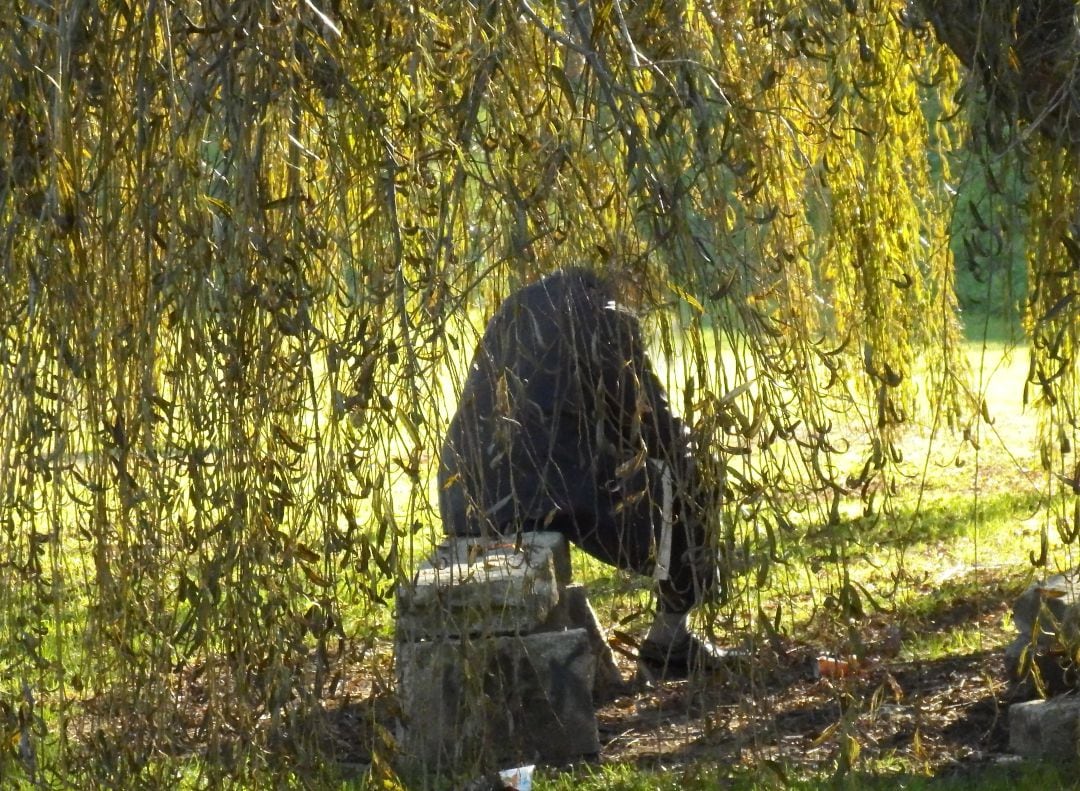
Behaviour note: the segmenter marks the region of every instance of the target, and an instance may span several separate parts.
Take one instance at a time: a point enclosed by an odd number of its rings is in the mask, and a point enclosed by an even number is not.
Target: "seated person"
[[[688,613],[716,583],[715,551],[710,558],[702,517],[704,489],[697,479],[688,429],[671,413],[664,391],[647,358],[636,317],[615,303],[610,285],[586,270],[561,270],[509,296],[492,318],[479,345],[441,451],[439,474],[439,505],[446,532],[458,536],[512,536],[519,531],[556,530],[592,556],[619,568],[655,578],[658,612],[639,650],[639,665],[657,678],[684,678],[692,668],[719,669],[725,652],[688,630]]]

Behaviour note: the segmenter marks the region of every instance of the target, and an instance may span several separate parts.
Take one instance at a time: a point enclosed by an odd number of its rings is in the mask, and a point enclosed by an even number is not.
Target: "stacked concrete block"
[[[1064,695],[1056,698],[1015,703],[1009,709],[1009,745],[1012,752],[1022,756],[1070,761],[1080,757],[1080,699],[1072,695]]]
[[[557,533],[523,534],[520,541],[491,542],[470,538],[448,539],[438,547],[432,560],[423,564],[411,585],[399,588],[397,626],[399,641],[485,635],[528,634],[539,629],[557,605],[569,579],[569,556],[565,542]]]
[[[528,533],[511,540],[447,539],[411,583],[398,590],[397,675],[405,732],[403,747],[408,765],[431,774],[482,772],[537,760],[559,763],[599,751],[593,696],[598,675],[603,683],[615,683],[618,673],[581,587],[570,584],[569,550],[561,534]]]

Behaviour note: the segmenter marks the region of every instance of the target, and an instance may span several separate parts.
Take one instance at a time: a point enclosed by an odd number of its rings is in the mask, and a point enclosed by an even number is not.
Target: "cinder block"
[[[1080,756],[1080,699],[1069,694],[1046,700],[1036,700],[1012,704],[1009,709],[1010,751],[1026,757],[1037,757],[1070,760]]]
[[[579,628],[584,629],[588,635],[593,653],[596,659],[594,685],[594,698],[597,703],[607,701],[627,691],[620,671],[615,661],[613,652],[607,641],[606,633],[588,599],[585,587],[577,582],[563,588],[559,603],[544,624],[543,629],[548,630]]]
[[[557,533],[528,533],[521,536],[521,540],[493,542],[470,538],[448,539],[438,548],[432,561],[424,564],[411,584],[399,586],[397,628],[399,642],[428,638],[530,633],[542,625],[558,603],[561,589],[569,579],[569,555],[565,540]]]
[[[469,559],[474,559],[482,550],[513,549],[529,553],[550,552],[554,566],[556,580],[561,588],[571,583],[572,574],[569,545],[563,534],[552,531],[537,531],[514,534],[492,538],[470,537],[447,537],[435,548],[434,559],[435,564],[461,563]]]
[[[1029,637],[1034,632],[1051,634],[1055,632],[1057,624],[1064,620],[1069,607],[1080,603],[1080,568],[1068,572],[1054,575],[1044,580],[1031,584],[1014,602],[1013,619],[1022,637]]]
[[[398,685],[405,728],[404,750],[407,766],[426,775],[479,772],[537,760],[561,762],[599,751],[596,720],[592,700],[595,661],[589,636],[583,628],[518,636],[429,640],[399,644],[397,660]]]
[[[561,589],[570,584],[572,576],[572,569],[568,542],[562,534],[551,531],[538,531],[525,533],[507,539],[516,542],[519,538],[522,545],[532,551],[548,551],[551,555],[557,583]]]

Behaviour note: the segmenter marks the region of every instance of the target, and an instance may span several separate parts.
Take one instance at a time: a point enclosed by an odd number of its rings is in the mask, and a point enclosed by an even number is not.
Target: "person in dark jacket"
[[[561,270],[508,296],[485,329],[442,447],[438,477],[440,510],[446,532],[458,536],[511,536],[520,531],[555,530],[604,563],[654,577],[658,601],[656,617],[639,651],[639,663],[657,677],[683,677],[696,665],[708,670],[722,662],[723,652],[687,629],[687,613],[715,586],[715,552],[711,559],[702,516],[704,490],[696,473],[689,430],[671,411],[666,394],[647,358],[637,317],[616,303],[610,284],[584,269]]]

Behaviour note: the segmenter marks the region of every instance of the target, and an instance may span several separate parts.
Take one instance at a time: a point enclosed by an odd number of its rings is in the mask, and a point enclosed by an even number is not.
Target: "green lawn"
[[[976,392],[991,419],[954,432],[934,424],[933,415],[917,415],[902,441],[903,454],[888,509],[871,508],[854,492],[841,501],[838,524],[813,520],[829,511],[823,504],[794,510],[791,530],[774,526],[766,542],[759,518],[738,524],[739,535],[759,532],[735,565],[738,572],[729,602],[698,615],[697,625],[720,640],[748,646],[760,660],[748,676],[710,685],[644,691],[601,710],[605,747],[599,763],[539,771],[534,789],[859,788],[956,788],[1069,787],[1071,768],[1001,760],[1006,685],[1000,675],[1000,648],[1010,635],[1009,601],[1040,571],[1032,567],[1044,530],[1050,539],[1049,567],[1068,563],[1068,555],[1056,550],[1055,513],[1063,504],[1049,499],[1036,447],[1037,415],[1021,403],[1028,353],[1007,343],[969,340],[967,350]],[[392,609],[372,604],[361,588],[367,574],[350,566],[337,580],[331,596],[339,603],[345,641],[334,655],[323,705],[331,715],[359,705],[361,732],[350,731],[349,770],[338,771],[324,741],[286,742],[281,755],[267,755],[235,769],[253,788],[270,779],[289,786],[394,788],[392,673],[389,666]],[[68,680],[66,688],[46,693],[68,708],[66,754],[122,754],[124,728],[150,727],[131,723],[116,679]],[[93,648],[83,637],[87,587],[93,584],[92,546],[71,530],[59,599],[45,603],[59,614],[43,658],[70,667],[94,666]],[[600,618],[633,642],[649,622],[648,581],[615,572],[575,552],[575,577],[586,582]],[[231,773],[227,765],[191,746],[187,731],[140,770],[144,778],[175,778],[181,787],[199,788]],[[852,678],[823,680],[806,671],[819,653],[850,657],[860,669]],[[383,507],[402,520],[412,513],[417,493],[407,475],[400,475]],[[849,457],[839,452],[832,462],[856,468],[869,434],[855,421],[848,427]],[[410,568],[438,536],[431,525],[409,536],[402,568]],[[165,680],[160,701],[169,707],[189,689],[182,674],[200,672],[187,667]],[[438,383],[448,404],[463,374],[464,361],[455,359]],[[115,748],[93,742],[85,726],[112,722]],[[14,741],[1,756],[0,769],[16,767]],[[404,453],[404,440],[388,440],[388,453]],[[363,780],[372,753],[377,763],[370,780]],[[185,609],[167,616],[179,624],[188,613]],[[136,704],[140,716],[165,717]],[[149,651],[154,647],[133,642],[131,651]],[[57,744],[45,741],[42,761]]]
[[[840,526],[808,526],[798,540],[782,541],[766,588],[745,585],[731,603],[698,622],[722,638],[745,640],[764,656],[774,642],[793,655],[827,653],[856,657],[862,664],[861,678],[839,681],[822,693],[821,684],[779,663],[745,689],[771,712],[752,739],[737,727],[736,704],[714,690],[685,693],[686,712],[671,711],[676,728],[652,722],[653,731],[630,716],[609,718],[630,735],[614,739],[601,764],[560,772],[544,769],[536,789],[854,788],[1076,788],[1076,767],[1016,761],[1003,755],[1008,688],[1001,674],[1000,651],[1013,634],[1008,608],[1014,596],[1040,571],[1032,566],[1044,528],[1054,537],[1046,477],[1038,465],[1036,413],[1022,407],[1022,387],[1027,368],[1027,350],[1005,343],[969,341],[968,354],[977,391],[987,405],[990,421],[954,435],[922,419],[904,437],[900,481],[889,513],[866,514],[858,499],[845,501]],[[643,585],[582,561],[582,573],[595,575],[592,596],[610,620],[647,601]],[[787,723],[806,714],[808,699],[817,705],[803,739]],[[923,724],[897,728],[881,711],[908,712]],[[760,616],[773,617],[779,607],[780,634],[770,638]],[[1048,566],[1068,564],[1068,553],[1051,551]],[[778,687],[769,675],[792,682],[788,688]],[[802,746],[802,750],[784,750],[785,739]],[[643,617],[629,622],[630,629],[648,622]],[[626,747],[632,738],[651,747]]]

